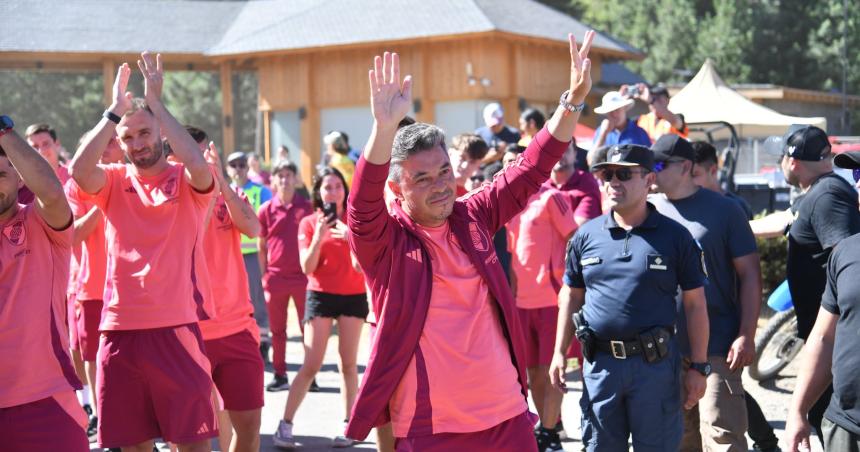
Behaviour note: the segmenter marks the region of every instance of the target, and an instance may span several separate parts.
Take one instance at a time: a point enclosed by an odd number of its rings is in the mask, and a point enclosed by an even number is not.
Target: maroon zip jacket
[[[390,164],[377,165],[367,162],[362,156],[357,163],[347,207],[347,223],[350,229],[349,240],[351,248],[363,270],[372,295],[373,305],[378,320],[376,336],[365,373],[346,430],[346,437],[364,440],[372,428],[386,423],[390,420],[388,408],[389,401],[417,348],[430,303],[433,270],[427,247],[416,231],[418,227],[396,201],[388,213],[383,194]],[[525,152],[488,183],[456,200],[448,220],[454,236],[488,285],[489,293],[497,303],[503,324],[503,330],[510,347],[512,362],[517,370],[523,398],[527,397],[525,350],[514,298],[494,250],[492,239],[493,234],[524,208],[529,197],[537,192],[569,145],[556,139],[544,128],[533,139]],[[431,401],[427,397],[417,401],[416,416],[431,413]]]

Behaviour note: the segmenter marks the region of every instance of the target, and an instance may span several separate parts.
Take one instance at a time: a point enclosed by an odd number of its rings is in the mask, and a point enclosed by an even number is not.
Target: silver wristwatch
[[[583,111],[586,105],[585,102],[583,102],[577,105],[571,104],[566,101],[567,97],[571,90],[566,90],[568,91],[563,92],[559,100],[559,105],[570,112],[579,112]]]

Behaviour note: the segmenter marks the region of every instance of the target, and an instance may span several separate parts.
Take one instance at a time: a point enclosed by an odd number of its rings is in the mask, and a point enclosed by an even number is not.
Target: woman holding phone
[[[314,176],[312,191],[312,204],[315,212],[300,221],[298,238],[302,271],[308,276],[307,298],[305,308],[304,361],[294,380],[290,389],[283,417],[273,438],[274,445],[281,447],[295,447],[292,431],[293,419],[316,374],[321,369],[333,322],[337,321],[338,328],[339,366],[343,379],[341,393],[344,397],[345,421],[349,416],[358,388],[357,355],[361,331],[369,310],[363,276],[353,267],[347,238],[347,229],[344,219],[348,190],[343,175],[335,168],[325,167]],[[353,441],[339,434],[333,441],[333,447],[350,447]]]

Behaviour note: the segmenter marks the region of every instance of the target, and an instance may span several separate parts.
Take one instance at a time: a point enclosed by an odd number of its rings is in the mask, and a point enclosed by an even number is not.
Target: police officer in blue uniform
[[[653,154],[647,147],[630,144],[612,146],[605,161],[592,168],[604,185],[612,211],[583,225],[569,242],[564,285],[559,296],[560,308],[554,358],[550,370],[552,383],[564,391],[565,351],[575,333],[583,348],[582,438],[587,451],[626,451],[630,435],[635,450],[661,452],[678,450],[682,434],[681,397],[681,358],[674,336],[676,316],[675,300],[680,286],[688,327],[693,371],[687,372],[684,383],[687,397],[683,404],[685,409],[692,409],[704,393],[710,366],[706,363],[709,328],[704,290],[706,279],[701,251],[689,232],[680,224],[660,214],[646,199],[650,188],[655,182]]]

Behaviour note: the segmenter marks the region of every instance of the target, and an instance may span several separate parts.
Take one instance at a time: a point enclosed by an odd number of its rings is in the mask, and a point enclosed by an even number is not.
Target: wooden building
[[[532,0],[269,0],[242,2],[172,0],[32,0],[8,3],[0,21],[0,69],[91,70],[103,73],[105,102],[109,104],[116,67],[122,61],[134,62],[139,52],[147,50],[163,53],[167,70],[209,70],[221,72],[223,151],[234,150],[233,105],[230,78],[235,70],[256,70],[259,82],[259,108],[262,118],[265,155],[268,159],[279,145],[287,145],[306,182],[320,158],[323,135],[332,130],[346,131],[354,148],[363,145],[371,128],[367,74],[373,56],[387,49],[401,54],[402,73],[414,75],[413,113],[417,120],[439,124],[451,136],[484,125],[480,114],[485,104],[496,101],[504,105],[507,123],[515,125],[521,109],[529,106],[552,110],[569,82],[568,31],[581,39],[588,27],[572,18]],[[598,35],[591,52],[593,79],[600,81],[602,63],[645,56],[635,48],[605,35]],[[588,100],[590,106],[598,105],[601,92],[596,90]],[[587,114],[582,121],[594,127],[597,117]]]

